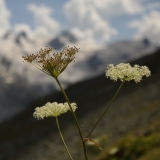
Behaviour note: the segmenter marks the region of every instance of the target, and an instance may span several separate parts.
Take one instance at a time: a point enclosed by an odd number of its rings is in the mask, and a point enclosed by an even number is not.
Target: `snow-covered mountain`
[[[75,37],[71,34],[70,33],[65,31],[65,32],[62,33],[48,42],[48,45],[53,48],[57,47],[55,48],[60,49],[61,49],[61,48],[66,46],[67,44],[66,45],[67,41],[69,43],[76,43],[78,41],[76,37]]]
[[[31,65],[27,63],[23,63],[22,55],[27,55],[32,53],[36,53],[39,49],[44,47],[47,45],[57,49],[56,51],[60,50],[65,46],[75,46],[80,49],[76,56],[76,63],[71,63],[62,75],[59,77],[64,86],[66,86],[72,83],[96,76],[103,73],[109,63],[115,64],[121,62],[126,62],[140,57],[144,55],[149,54],[156,50],[156,46],[150,43],[149,40],[145,39],[142,41],[121,41],[113,43],[109,45],[97,46],[94,44],[78,41],[73,35],[68,32],[64,32],[51,39],[36,40],[29,36],[24,32],[14,34],[11,32],[7,32],[4,36],[0,38],[0,91],[0,122],[1,122],[20,111],[24,109],[24,107],[34,99],[50,92],[56,90],[57,86],[53,78],[46,75],[42,72],[38,70]]]
[[[106,69],[108,64],[116,64],[131,61],[139,58],[145,55],[153,53],[157,48],[157,46],[151,43],[150,42],[149,40],[145,39],[141,41],[131,41],[133,40],[127,41],[121,41],[113,43],[91,51],[91,53],[88,49],[89,55],[87,55],[87,51],[83,51],[81,52],[85,53],[83,59],[81,56],[80,58],[81,51],[77,54],[76,63],[74,63],[72,67],[68,67],[64,74],[64,77],[65,81],[70,81],[75,82],[79,80],[80,80],[97,76],[104,73]]]

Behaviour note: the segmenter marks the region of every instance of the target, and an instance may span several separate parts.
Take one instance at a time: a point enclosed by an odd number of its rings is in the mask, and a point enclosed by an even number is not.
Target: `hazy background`
[[[86,135],[104,110],[120,84],[120,82],[113,82],[105,77],[105,71],[108,64],[117,64],[123,62],[129,62],[133,65],[136,64],[148,66],[151,71],[151,77],[143,78],[143,81],[139,83],[131,82],[125,83],[120,93],[113,104],[95,130],[91,138],[100,140],[103,150],[102,152],[98,149],[92,146],[87,146],[90,159],[96,160],[109,159],[159,160],[160,154],[159,150],[160,142],[160,80],[160,65],[159,61],[160,57],[160,0],[49,0],[0,0],[0,160],[39,160],[68,159],[65,149],[59,137],[56,125],[53,118],[46,118],[45,120],[39,121],[33,117],[35,107],[42,106],[48,102],[57,102],[61,103],[65,102],[64,98],[53,78],[38,70],[30,64],[23,61],[22,56],[35,53],[47,45],[53,48],[57,47],[56,52],[61,50],[66,46],[75,46],[81,50],[76,54],[75,63],[71,63],[67,68],[59,77],[71,102],[76,102],[78,107],[76,114],[81,125],[84,135]],[[62,131],[72,153],[74,158],[81,160],[84,158],[82,152],[78,135],[71,115],[68,113],[59,118]],[[119,150],[110,156],[110,151],[115,148]],[[121,139],[123,143],[117,142]],[[124,157],[128,154],[128,159]]]
[[[114,0],[110,1],[106,0],[57,0],[48,0],[44,1],[40,0],[29,0],[25,1],[19,0],[0,0],[0,87],[0,107],[1,115],[0,121],[4,120],[7,117],[21,110],[34,99],[57,89],[57,86],[52,78],[39,71],[31,65],[23,62],[22,55],[26,55],[37,52],[41,47],[43,48],[47,45],[60,50],[67,45],[81,47],[80,51],[76,56],[76,63],[70,64],[66,71],[59,77],[64,86],[71,84],[84,79],[97,76],[103,73],[110,62],[115,64],[135,59],[142,56],[153,52],[159,44],[160,34],[160,4],[159,0]]]
[[[124,0],[114,0],[110,1],[104,0],[66,0],[68,1],[61,0],[57,1],[53,0],[49,0],[45,1],[39,0],[38,1],[32,0],[23,1],[19,0],[0,0],[0,35],[1,39],[0,46],[0,54],[6,57],[11,61],[16,63],[15,70],[20,73],[24,72],[24,68],[28,68],[29,64],[22,64],[22,60],[21,55],[34,53],[54,39],[60,37],[59,41],[65,45],[75,45],[82,49],[78,55],[77,61],[82,61],[93,54],[95,50],[105,47],[109,44],[119,41],[126,40],[141,40],[145,38],[156,44],[160,38],[160,22],[159,24],[160,16],[160,2],[157,0],[132,0],[128,1]],[[72,40],[63,36],[59,37],[64,31],[73,35]],[[36,80],[31,78],[35,73],[27,77],[32,82]],[[43,78],[47,79],[49,78],[45,76]],[[35,81],[41,81],[39,78]],[[58,44],[54,44],[55,48]]]

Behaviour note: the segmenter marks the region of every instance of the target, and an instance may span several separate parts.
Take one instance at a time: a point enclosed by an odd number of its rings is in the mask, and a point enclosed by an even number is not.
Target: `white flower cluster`
[[[144,66],[134,65],[134,67],[133,67],[128,63],[121,63],[119,64],[114,67],[113,63],[112,65],[111,63],[107,68],[106,73],[107,79],[109,76],[111,80],[117,81],[119,79],[122,81],[127,81],[134,80],[136,83],[141,81],[143,76],[146,76],[147,77],[151,75],[151,73],[149,69],[147,68],[149,67]]]
[[[60,116],[60,115],[65,113],[69,110],[70,110],[68,103],[59,103],[59,104],[56,102],[52,103],[48,102],[45,106],[39,107],[36,108],[34,113],[33,114],[34,117],[38,119],[44,119],[44,117],[55,117]],[[76,103],[71,103],[72,111],[73,109],[74,113],[77,108]]]

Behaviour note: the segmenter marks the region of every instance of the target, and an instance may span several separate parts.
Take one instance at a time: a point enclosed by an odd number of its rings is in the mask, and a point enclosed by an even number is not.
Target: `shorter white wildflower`
[[[133,67],[128,63],[121,63],[119,64],[114,67],[113,63],[112,65],[111,63],[107,68],[106,73],[107,79],[109,76],[111,80],[117,81],[119,79],[122,81],[127,81],[134,80],[136,83],[141,81],[143,76],[149,77],[151,74],[150,69],[149,71],[148,67],[144,66],[134,65],[134,67]]]
[[[54,117],[61,116],[59,115],[66,113],[69,109],[70,111],[70,108],[68,104],[69,103],[59,103],[59,104],[56,102],[52,103],[48,102],[45,106],[39,107],[36,108],[34,113],[33,114],[34,117],[38,119],[44,119],[44,117]],[[73,109],[74,113],[77,108],[76,103],[71,103],[72,111]]]

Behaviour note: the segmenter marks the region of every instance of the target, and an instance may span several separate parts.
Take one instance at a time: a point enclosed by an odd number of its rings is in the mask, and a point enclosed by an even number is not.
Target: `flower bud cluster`
[[[36,108],[34,113],[33,114],[34,117],[38,119],[44,119],[44,117],[54,117],[61,116],[59,115],[66,113],[69,109],[70,111],[70,108],[68,104],[69,103],[59,103],[59,104],[56,102],[52,103],[48,102],[45,106],[39,107]],[[77,107],[76,103],[71,103],[72,110],[75,112],[75,111],[77,108]]]
[[[34,66],[47,74],[55,78],[56,78],[65,70],[69,63],[71,63],[75,58],[75,54],[79,51],[75,46],[73,47],[68,47],[70,46],[66,47],[60,52],[52,52],[52,48],[39,49],[41,50],[36,54],[32,54],[28,56],[22,56],[24,59],[26,61],[33,64]]]
[[[106,73],[107,79],[109,76],[111,80],[117,81],[119,79],[122,81],[129,81],[134,80],[136,83],[141,81],[143,76],[146,76],[147,77],[151,75],[151,73],[149,69],[147,68],[149,67],[144,66],[134,65],[134,67],[133,67],[128,63],[121,63],[119,64],[114,67],[113,63],[112,65],[111,63],[107,68]]]

